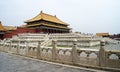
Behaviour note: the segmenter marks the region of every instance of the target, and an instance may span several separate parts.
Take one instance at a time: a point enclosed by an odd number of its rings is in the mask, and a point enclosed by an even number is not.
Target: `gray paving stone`
[[[44,62],[34,60],[30,59],[25,59],[27,58],[21,57],[19,55],[19,57],[15,55],[2,52],[0,52],[0,72],[93,72],[93,71],[81,69],[73,68],[59,65],[51,64]]]

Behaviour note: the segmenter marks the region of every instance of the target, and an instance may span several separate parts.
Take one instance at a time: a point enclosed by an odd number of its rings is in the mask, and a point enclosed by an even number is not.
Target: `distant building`
[[[115,39],[120,41],[120,34],[116,34],[108,36],[113,39]]]
[[[109,36],[109,33],[96,33],[96,36],[107,37]]]

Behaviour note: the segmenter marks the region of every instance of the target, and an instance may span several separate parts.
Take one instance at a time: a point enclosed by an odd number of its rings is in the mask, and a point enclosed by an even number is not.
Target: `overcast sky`
[[[34,17],[39,14],[41,10],[46,13],[48,14],[55,15],[60,19],[65,22],[69,24],[70,24],[70,26],[74,32],[77,31],[83,32],[86,33],[91,33],[104,32],[108,32],[111,34],[116,33],[120,33],[120,0],[0,0],[0,21],[2,21],[2,24],[5,25],[20,26],[24,24],[24,20],[25,21]]]

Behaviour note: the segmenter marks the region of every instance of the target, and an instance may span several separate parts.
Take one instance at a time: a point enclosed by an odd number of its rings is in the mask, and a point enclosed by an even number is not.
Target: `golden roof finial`
[[[55,16],[56,18],[56,15]]]
[[[43,13],[42,9],[40,13]]]

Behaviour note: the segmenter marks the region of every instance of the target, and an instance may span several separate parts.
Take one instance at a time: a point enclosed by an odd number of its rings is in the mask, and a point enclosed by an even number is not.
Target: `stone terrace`
[[[103,38],[87,35],[83,36],[79,34],[79,35],[72,33],[74,34],[21,34],[12,38],[13,39],[5,40],[1,41],[0,44],[0,50],[3,51],[10,53],[11,53],[24,56],[35,58],[42,60],[56,62],[61,63],[74,65],[81,66],[81,65],[87,67],[98,68],[100,69],[119,70],[120,66],[120,51],[112,50],[107,51],[104,49],[105,45],[105,42],[103,41],[99,41]],[[81,47],[78,47],[80,44],[85,45],[90,44],[88,45],[92,45],[87,41],[96,41],[100,42],[100,49],[81,49]],[[63,44],[67,45],[65,44],[69,45],[69,47],[65,47],[63,48],[57,46],[59,45],[65,45]],[[59,42],[59,40],[63,41],[64,42]],[[51,46],[48,45],[48,46],[45,44],[50,44]],[[65,40],[68,40],[66,43]],[[85,41],[87,42],[84,43],[84,41]],[[83,41],[83,44],[82,43]]]

